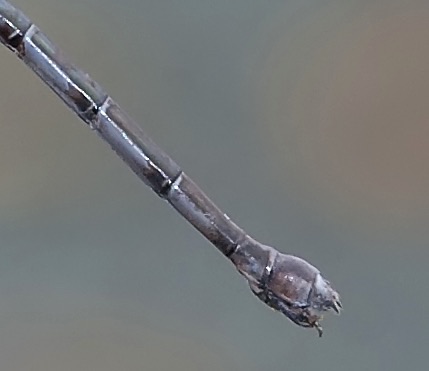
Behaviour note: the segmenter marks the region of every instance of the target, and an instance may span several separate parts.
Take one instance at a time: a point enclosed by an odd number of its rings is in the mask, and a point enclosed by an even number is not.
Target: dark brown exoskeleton
[[[304,260],[295,256],[283,254],[269,246],[263,245],[253,240],[248,240],[238,248],[230,258],[237,265],[239,272],[246,277],[253,293],[260,299],[272,308],[284,314],[297,325],[304,327],[315,328],[322,337],[323,330],[319,323],[323,316],[323,312],[333,311],[339,314],[342,308],[339,295],[331,286],[329,282],[323,278],[318,269]]]

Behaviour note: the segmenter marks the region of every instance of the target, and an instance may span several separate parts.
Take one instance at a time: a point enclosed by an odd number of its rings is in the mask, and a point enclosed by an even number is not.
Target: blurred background
[[[341,317],[327,316],[324,321],[325,335],[319,340],[315,331],[301,329],[257,300],[227,260],[139,180],[52,92],[5,48],[0,50],[0,231],[0,369],[9,371],[222,370],[386,370],[423,369],[427,368],[429,252],[429,43],[429,2],[414,0],[345,1],[334,0],[256,1],[62,0],[14,0],[80,67],[91,74],[238,224],[260,241],[309,260],[319,268],[341,294],[345,310]]]

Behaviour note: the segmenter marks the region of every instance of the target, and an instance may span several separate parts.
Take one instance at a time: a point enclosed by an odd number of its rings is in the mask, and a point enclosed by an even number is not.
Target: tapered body
[[[240,228],[209,199],[202,191],[161,148],[152,141],[143,131],[96,82],[70,62],[56,45],[51,42],[24,14],[6,1],[0,0],[0,41],[17,55],[30,68],[94,131],[114,150],[142,181],[146,184],[157,194],[168,202],[230,260],[248,281],[253,293],[271,307],[283,313],[298,325],[317,328],[321,334],[319,323],[322,312],[331,309],[339,313],[341,306],[338,295],[315,267],[303,260],[290,255],[281,254],[274,248],[261,244],[252,238]]]

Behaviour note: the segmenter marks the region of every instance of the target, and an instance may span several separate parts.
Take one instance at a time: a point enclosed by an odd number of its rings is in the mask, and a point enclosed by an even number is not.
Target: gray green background
[[[357,370],[425,370],[429,347],[428,305],[429,217],[429,2],[414,0],[358,1],[144,0],[20,0],[14,1],[82,68],[91,74],[234,220],[260,241],[305,258],[317,266],[341,293],[345,311],[341,317],[328,316],[323,323],[326,335],[318,340],[315,331],[301,329],[259,303],[227,260],[150,190],[22,64],[3,47],[0,56],[0,369],[10,371],[246,370]]]

